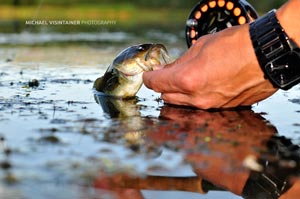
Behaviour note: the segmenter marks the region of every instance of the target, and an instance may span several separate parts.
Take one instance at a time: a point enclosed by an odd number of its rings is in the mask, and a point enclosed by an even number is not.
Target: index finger
[[[144,72],[143,77],[143,79],[145,86],[157,92],[163,93],[168,92],[166,93],[173,92],[180,92],[180,90],[177,85],[176,80],[174,67],[168,67],[168,66],[161,69],[152,71]]]

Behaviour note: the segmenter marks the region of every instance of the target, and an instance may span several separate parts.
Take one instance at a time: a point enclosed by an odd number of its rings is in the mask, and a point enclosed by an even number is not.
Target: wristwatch
[[[300,82],[300,50],[296,43],[291,39],[287,35],[276,17],[276,10],[272,10],[272,11],[250,23],[250,35],[257,59],[265,75],[265,78],[269,80],[273,85],[275,87],[282,89],[287,90]]]

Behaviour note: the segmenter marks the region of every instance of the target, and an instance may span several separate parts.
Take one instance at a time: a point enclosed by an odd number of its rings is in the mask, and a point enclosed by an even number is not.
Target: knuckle
[[[216,100],[212,98],[211,98],[208,96],[204,97],[202,97],[194,100],[194,106],[198,108],[208,110],[206,109],[216,108],[220,108],[220,106],[218,105]]]
[[[177,78],[176,76],[176,79],[178,79],[178,83],[179,85],[183,90],[184,91],[190,93],[196,92],[197,90],[197,81],[193,80],[195,79],[188,75],[184,75]]]
[[[203,100],[199,100],[194,103],[194,105],[198,108],[207,110],[205,109],[209,109],[212,108],[211,104],[207,101]]]

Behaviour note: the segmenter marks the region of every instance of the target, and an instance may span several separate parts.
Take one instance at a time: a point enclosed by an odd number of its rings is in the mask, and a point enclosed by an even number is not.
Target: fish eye
[[[145,49],[141,46],[139,46],[138,49],[139,51],[143,51]]]

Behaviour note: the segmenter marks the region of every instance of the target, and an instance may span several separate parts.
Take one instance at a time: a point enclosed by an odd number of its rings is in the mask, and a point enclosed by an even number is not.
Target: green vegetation
[[[21,31],[25,27],[26,21],[35,20],[80,20],[80,21],[84,20],[111,21],[115,22],[114,25],[98,26],[56,26],[29,26],[34,29],[43,28],[51,29],[53,27],[60,32],[69,31],[79,31],[78,29],[93,31],[94,28],[96,32],[100,28],[106,28],[125,31],[133,28],[142,30],[145,26],[149,28],[150,26],[157,27],[173,27],[179,29],[184,29],[184,24],[190,10],[182,8],[167,9],[163,8],[152,8],[140,7],[130,4],[118,4],[114,5],[104,4],[99,4],[95,5],[89,4],[85,4],[69,6],[48,5],[44,4],[38,9],[37,5],[18,6],[4,5],[0,6],[0,17],[4,22],[0,23],[1,32],[14,32],[13,28],[18,28],[17,32]],[[6,25],[5,22],[14,21],[12,25]],[[59,29],[67,29],[65,30],[58,30]],[[17,22],[19,24],[15,27]]]
[[[73,19],[77,16],[78,17],[90,18],[107,16],[107,18],[121,20],[128,20],[128,17],[147,19],[154,19],[152,18],[160,19],[165,16],[160,16],[161,11],[173,13],[172,17],[181,17],[179,10],[185,10],[187,14],[198,1],[199,0],[188,1],[188,2],[180,0],[147,0],[149,1],[141,0],[121,0],[88,0],[90,1],[82,0],[1,0],[0,5],[0,19],[25,19],[32,18],[34,13],[39,14],[38,18],[45,19],[55,19],[62,18]],[[260,13],[265,12],[273,8],[277,8],[285,2],[284,0],[266,0],[260,1],[248,0],[251,5]]]
[[[41,2],[46,5],[64,5],[85,4],[94,4],[92,5],[99,4],[133,4],[139,7],[143,6],[150,7],[175,7],[179,8],[186,7],[190,7],[199,1],[194,0],[192,1],[172,0],[146,0],[148,1],[142,0],[87,0],[35,0],[1,0],[1,4],[6,5],[14,5],[18,6],[23,5],[37,5]]]
[[[71,6],[75,5],[86,4],[94,5],[105,4],[110,4],[115,5],[120,4],[124,5],[125,4],[130,4],[138,7],[142,7],[155,8],[160,7],[167,8],[165,7],[174,8],[190,8],[198,2],[198,0],[187,1],[177,0],[140,0],[87,0],[31,0],[1,0],[0,5],[13,5],[17,6],[32,5],[37,5],[42,2],[45,5]],[[247,0],[260,12],[264,12],[273,8],[277,8],[285,2],[285,0],[261,0],[263,1]]]
[[[276,9],[280,7],[280,6],[286,2],[286,0],[262,0],[258,1],[252,0],[246,0],[260,13],[264,13],[274,8],[276,8]]]
[[[184,30],[185,21],[190,11],[199,0],[184,1],[180,0],[125,0],[49,0],[1,0],[0,5],[0,24],[1,32],[20,32],[25,26],[25,22],[29,20],[111,20],[116,22],[116,25],[110,26],[101,26],[100,28],[106,28],[125,31],[129,29],[134,29],[138,31],[142,31],[144,27],[155,27],[161,29],[167,28],[170,29]],[[266,0],[260,1],[248,0],[251,5],[261,14],[273,8],[277,8],[286,1],[280,0]],[[81,29],[87,30],[87,27],[81,26],[57,26],[54,28],[60,32],[66,31],[57,29],[67,29],[67,31],[77,31]],[[37,29],[41,27],[51,31],[52,26],[31,26],[32,29]],[[98,30],[99,26],[92,26],[88,27],[89,31]]]

